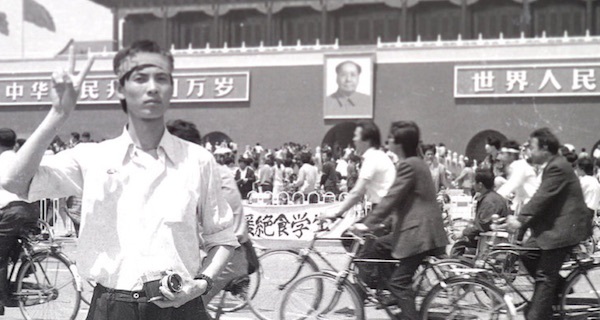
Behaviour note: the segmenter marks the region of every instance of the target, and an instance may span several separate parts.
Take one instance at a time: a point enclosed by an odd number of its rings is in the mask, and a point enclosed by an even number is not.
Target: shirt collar
[[[180,156],[180,148],[178,138],[169,133],[166,127],[158,145],[157,150],[158,154],[164,154],[172,161],[173,161]],[[130,134],[128,131],[127,126],[125,126],[121,135],[116,139],[120,146],[121,146],[124,153],[123,156],[125,159],[125,156],[133,157],[136,149],[136,145],[131,138]]]

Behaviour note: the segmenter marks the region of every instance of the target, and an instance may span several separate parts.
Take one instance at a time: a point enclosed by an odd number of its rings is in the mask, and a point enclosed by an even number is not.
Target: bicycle
[[[370,259],[362,259],[356,257],[360,249],[366,242],[365,238],[350,233],[353,242],[350,251],[346,254],[350,257],[343,268],[338,270],[329,264],[332,270],[321,271],[298,278],[288,279],[285,285],[290,285],[288,290],[284,292],[279,310],[279,319],[283,320],[292,319],[365,319],[363,300],[365,296],[368,303],[384,310],[391,319],[395,319],[400,312],[395,303],[390,305],[389,296],[383,288],[372,289],[365,283],[359,275],[357,264],[364,263],[399,263],[399,260]],[[418,286],[435,285],[458,269],[467,267],[462,262],[455,260],[438,260],[434,258],[425,260],[423,270],[416,276],[421,278],[432,277],[425,280],[416,282],[417,292],[421,291]],[[328,261],[319,254],[326,262]]]
[[[576,252],[572,252],[561,268],[561,275],[565,280],[563,288],[559,294],[559,300],[555,308],[554,315],[563,319],[570,317],[600,318],[600,262],[590,257],[579,256]],[[519,262],[519,257],[521,253],[529,251],[537,251],[537,248],[529,248],[510,243],[494,244],[495,231],[491,236],[490,252],[476,263],[482,265],[488,271],[479,273],[480,277],[492,282],[506,291],[515,302],[515,306],[520,309],[530,302],[530,298],[533,292],[533,281],[528,274],[524,274]],[[530,286],[524,288],[514,283],[517,277],[529,277]]]
[[[12,261],[8,278],[10,282],[10,306],[18,306],[25,319],[39,319],[56,320],[75,319],[79,310],[81,298],[81,281],[75,264],[61,250],[61,244],[54,241],[51,229],[48,224],[40,220],[41,228],[34,230],[29,230],[23,235],[18,238],[19,248],[18,257]]]

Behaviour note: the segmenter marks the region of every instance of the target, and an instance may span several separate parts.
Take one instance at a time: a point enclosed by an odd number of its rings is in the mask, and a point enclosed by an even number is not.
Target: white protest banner
[[[341,203],[325,203],[321,204],[289,205],[272,205],[268,206],[260,205],[248,205],[244,206],[244,211],[250,236],[253,239],[284,240],[311,240],[314,235],[314,231],[319,229],[318,221],[318,217],[321,212],[337,212]],[[357,212],[351,208],[346,214],[344,218],[336,221],[332,224],[327,226],[329,230],[319,236],[333,238],[340,237],[342,233],[359,218]]]

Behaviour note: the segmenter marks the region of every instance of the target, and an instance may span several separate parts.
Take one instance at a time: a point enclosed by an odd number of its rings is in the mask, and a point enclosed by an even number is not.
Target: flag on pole
[[[0,34],[2,34],[8,36],[9,34],[9,30],[8,26],[9,26],[6,13],[2,12],[0,12]]]
[[[34,0],[24,0],[23,8],[24,12],[24,20],[32,23],[38,26],[38,27],[45,28],[53,32],[57,31],[52,17],[48,11],[45,7]]]

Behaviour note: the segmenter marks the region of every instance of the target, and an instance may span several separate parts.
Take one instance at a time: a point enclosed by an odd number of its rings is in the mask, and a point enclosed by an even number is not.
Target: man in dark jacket
[[[496,215],[500,217],[506,217],[510,213],[505,199],[494,191],[494,175],[490,169],[477,169],[475,177],[475,190],[479,195],[477,200],[475,218],[472,225],[467,227],[459,233],[459,238],[464,238],[456,242],[453,246],[451,255],[455,256],[459,256],[464,254],[467,248],[476,248],[478,244],[478,237],[480,233],[491,231],[490,227],[492,223],[492,216]]]
[[[511,231],[530,229],[532,234],[525,246],[541,249],[521,257],[524,264],[528,271],[535,279],[535,291],[525,315],[528,320],[537,319],[546,320],[552,317],[552,305],[556,298],[562,282],[559,272],[563,262],[574,246],[591,235],[592,227],[592,215],[586,206],[578,179],[572,167],[562,156],[558,155],[559,141],[548,128],[542,128],[533,132],[530,137],[531,160],[535,164],[540,164],[542,169],[542,180],[539,188],[528,203],[523,207],[518,217],[512,216],[508,217],[505,225],[498,225],[498,229],[506,227]]]
[[[236,171],[235,175],[235,179],[240,192],[243,199],[248,199],[248,193],[253,190],[253,185],[256,180],[255,172],[250,165],[253,161],[249,158],[245,158],[243,157],[239,159],[239,167]]]
[[[386,195],[372,213],[367,216],[363,223],[354,224],[354,229],[358,231],[366,231],[385,220],[390,214],[395,216],[395,224],[392,233],[379,238],[375,247],[374,257],[388,259],[401,259],[398,267],[394,268],[386,278],[389,289],[398,299],[398,305],[401,309],[403,318],[417,320],[419,316],[415,306],[415,294],[412,288],[412,280],[414,273],[425,257],[438,254],[449,243],[444,230],[442,216],[436,200],[436,193],[427,164],[417,156],[420,133],[418,126],[414,122],[404,121],[392,122],[389,139],[390,148],[400,159],[397,165],[397,171],[395,180]]]

